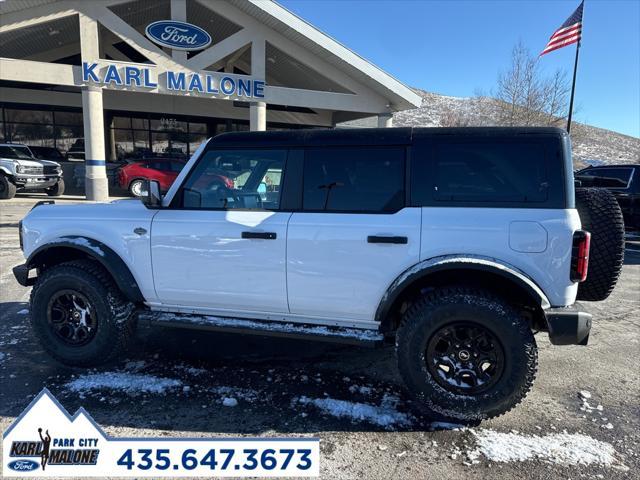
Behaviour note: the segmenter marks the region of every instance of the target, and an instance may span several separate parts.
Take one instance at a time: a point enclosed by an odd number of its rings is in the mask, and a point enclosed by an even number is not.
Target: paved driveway
[[[393,350],[372,350],[318,343],[171,330],[140,331],[134,350],[123,361],[92,371],[64,367],[49,360],[29,330],[28,289],[16,284],[9,269],[22,261],[17,238],[17,223],[36,200],[21,197],[0,204],[0,427],[4,430],[42,388],[46,385],[70,412],[83,405],[106,431],[115,436],[286,435],[312,435],[321,437],[321,470],[323,478],[470,478],[639,478],[640,456],[640,253],[628,251],[621,281],[610,300],[586,306],[596,319],[589,346],[552,347],[542,333],[536,337],[541,351],[538,379],[529,397],[512,412],[468,430],[435,424],[415,413],[396,374]],[[224,407],[223,398],[236,398],[238,406]]]

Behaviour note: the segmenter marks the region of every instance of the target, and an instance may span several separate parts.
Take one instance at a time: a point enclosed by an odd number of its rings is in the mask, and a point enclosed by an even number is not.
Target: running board
[[[288,322],[253,320],[213,316],[143,311],[138,314],[138,320],[152,325],[242,334],[281,337],[296,339],[312,340],[375,347],[382,346],[385,337],[376,330],[324,326],[308,324],[299,324]]]

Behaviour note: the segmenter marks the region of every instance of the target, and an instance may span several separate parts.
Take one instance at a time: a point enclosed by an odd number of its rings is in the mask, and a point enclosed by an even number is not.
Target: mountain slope
[[[417,89],[413,89],[423,98],[423,103],[420,108],[394,113],[394,126],[434,127],[460,124],[472,126],[487,126],[496,125],[497,110],[493,99],[464,98],[440,95]],[[576,167],[592,164],[640,163],[640,139],[608,130],[574,122],[572,131],[573,154]],[[376,118],[368,118],[344,123],[340,126],[352,127],[361,126],[372,127],[376,126]]]

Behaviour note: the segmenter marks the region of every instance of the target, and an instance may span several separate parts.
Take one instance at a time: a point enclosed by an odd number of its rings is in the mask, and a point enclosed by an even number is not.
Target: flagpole
[[[570,102],[568,116],[567,129],[567,133],[570,133],[574,100],[575,87],[579,53],[581,41],[577,41],[576,52],[574,65],[573,78],[570,98]]]

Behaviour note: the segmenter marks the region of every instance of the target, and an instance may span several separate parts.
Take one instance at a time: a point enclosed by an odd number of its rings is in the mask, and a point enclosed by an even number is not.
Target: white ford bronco
[[[20,224],[20,239],[27,262],[13,270],[22,285],[31,285],[31,322],[45,350],[63,364],[91,366],[117,358],[132,338],[137,321],[168,326],[379,345],[394,344],[401,377],[419,406],[442,417],[472,422],[500,415],[518,404],[531,388],[537,370],[536,332],[547,332],[553,345],[587,344],[592,317],[573,304],[578,300],[604,300],[611,292],[621,271],[624,229],[619,206],[608,191],[574,188],[569,136],[561,130],[549,128],[474,128],[452,129],[395,128],[226,133],[202,144],[162,199],[157,184],[150,181],[146,200],[123,200],[105,204],[36,206]]]
[[[0,199],[12,199],[18,190],[44,190],[49,196],[58,196],[63,194],[65,186],[62,175],[62,168],[57,162],[37,159],[26,144],[0,143]]]

